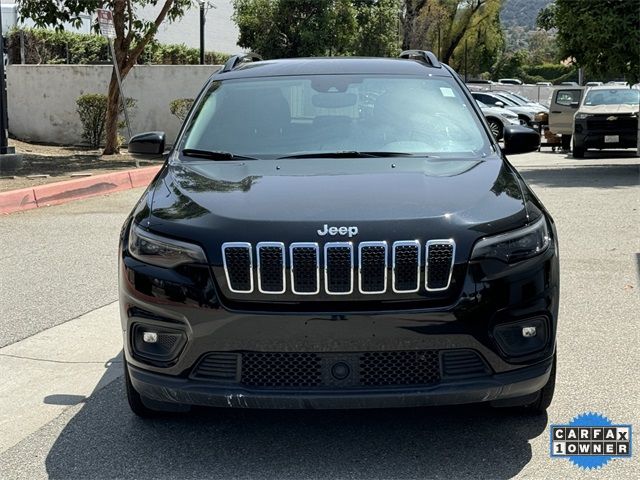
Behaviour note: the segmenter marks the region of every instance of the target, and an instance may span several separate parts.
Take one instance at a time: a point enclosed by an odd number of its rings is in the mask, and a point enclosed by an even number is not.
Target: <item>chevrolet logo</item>
[[[611,116],[607,117],[607,120],[610,121],[614,121],[618,119],[618,117],[614,116]]]

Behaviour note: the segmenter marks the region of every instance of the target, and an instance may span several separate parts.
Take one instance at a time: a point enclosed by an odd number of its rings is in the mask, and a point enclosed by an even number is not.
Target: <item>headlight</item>
[[[526,259],[537,255],[546,250],[550,243],[550,239],[546,219],[542,217],[537,221],[529,226],[503,234],[484,238],[477,242],[472,253],[472,259],[496,259],[508,263],[512,263]]]
[[[154,265],[166,268],[173,268],[183,264],[192,263],[199,263],[206,264],[206,257],[203,250],[199,246],[159,236],[143,230],[143,229],[133,223],[129,235],[128,249],[131,255],[141,261]]]
[[[590,115],[586,113],[578,112],[575,117],[578,120],[582,120],[587,119]]]

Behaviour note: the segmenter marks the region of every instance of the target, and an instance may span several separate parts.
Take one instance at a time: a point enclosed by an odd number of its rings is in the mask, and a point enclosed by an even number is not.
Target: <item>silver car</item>
[[[518,125],[520,122],[518,115],[504,108],[496,107],[491,107],[485,104],[480,101],[476,100],[477,103],[481,109],[483,114],[494,137],[498,140],[502,139],[505,126],[512,125]]]

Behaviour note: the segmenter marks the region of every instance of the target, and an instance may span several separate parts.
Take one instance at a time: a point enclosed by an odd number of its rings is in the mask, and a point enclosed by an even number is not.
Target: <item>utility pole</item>
[[[468,80],[467,67],[467,51],[468,45],[467,38],[465,38],[464,49],[464,74],[465,84]]]
[[[0,61],[0,176],[6,172],[10,172],[14,171],[20,167],[22,163],[22,156],[15,153],[15,147],[8,147],[8,118],[7,97],[4,58],[4,39],[2,29],[2,10],[0,4],[0,51],[2,54],[2,61]]]
[[[206,19],[205,14],[205,0],[200,0],[199,4],[200,10],[199,8],[200,16],[200,64],[203,65],[205,64],[205,40],[204,36],[205,30],[205,23]]]
[[[5,75],[4,54],[4,39],[2,29],[2,10],[0,5],[0,50],[2,53],[2,61],[0,64],[0,94],[1,98],[0,100],[1,104],[0,119],[0,154],[6,154],[8,146],[8,124],[7,103],[7,99]]]

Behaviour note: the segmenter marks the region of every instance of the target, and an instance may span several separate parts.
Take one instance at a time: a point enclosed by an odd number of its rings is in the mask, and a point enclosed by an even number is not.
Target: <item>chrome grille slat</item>
[[[455,262],[455,242],[451,239],[440,239],[427,241],[425,257],[425,286],[426,290],[431,292],[447,290],[449,288]]]
[[[250,243],[244,242],[227,242],[222,245],[222,253],[224,269],[227,283],[231,292],[236,293],[252,293],[254,288],[253,279],[253,264],[252,247]]]
[[[323,281],[324,293],[328,295],[348,295],[356,292],[355,278],[357,266],[357,292],[362,295],[383,294],[389,289],[388,274],[391,269],[391,290],[395,293],[416,293],[422,288],[429,292],[444,291],[450,289],[455,261],[456,245],[453,239],[428,240],[423,251],[421,242],[417,240],[396,241],[390,246],[384,241],[365,241],[355,245],[351,242],[327,242],[323,247],[323,260],[319,244],[314,242],[293,242],[287,246],[281,242],[260,242],[255,245],[257,289],[261,294],[284,294],[288,291],[295,295],[319,295],[321,290],[321,262],[323,266]],[[254,292],[254,246],[247,242],[228,242],[221,245],[225,277],[230,292],[246,294]],[[424,269],[421,262],[423,252],[425,256]],[[288,266],[290,270],[288,280],[286,272]],[[424,281],[421,285],[422,272],[424,272]]]
[[[392,250],[392,267],[393,271],[392,280],[392,288],[395,293],[413,293],[418,291],[420,287],[421,253],[420,241],[414,240],[412,241],[397,241],[393,243]]]
[[[261,293],[270,294],[281,294],[286,291],[285,270],[285,248],[283,243],[279,242],[261,242],[256,245],[257,257],[257,267],[258,289]]]
[[[291,289],[294,294],[301,295],[317,295],[320,291],[320,265],[319,244],[310,242],[299,242],[290,244],[289,250],[290,254],[291,270]]]
[[[387,284],[387,272],[388,268],[387,261],[387,243],[383,241],[375,242],[361,242],[358,246],[358,281],[360,294],[382,294],[386,292]]]
[[[351,242],[329,242],[325,244],[324,250],[325,288],[326,293],[330,295],[347,295],[353,293],[353,271],[354,267],[353,250],[353,246]]]

